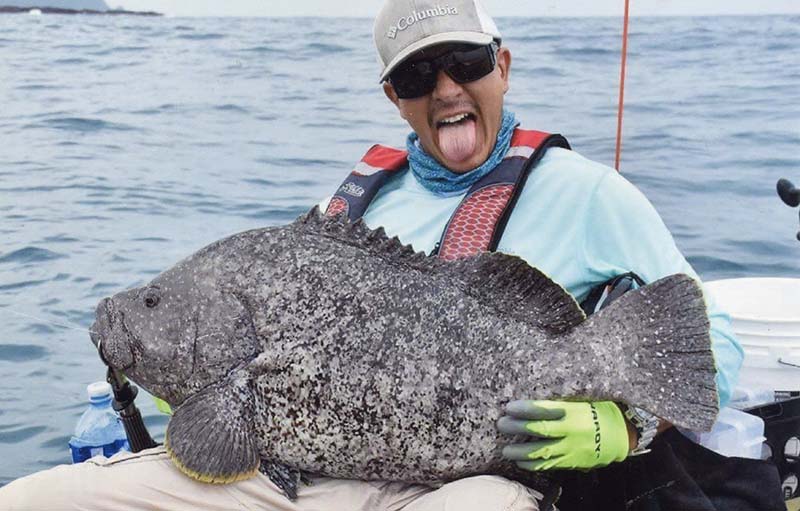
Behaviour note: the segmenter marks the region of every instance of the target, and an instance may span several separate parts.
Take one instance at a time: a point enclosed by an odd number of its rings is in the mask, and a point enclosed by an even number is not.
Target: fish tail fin
[[[642,408],[676,425],[696,430],[710,430],[718,412],[718,399],[715,381],[715,361],[711,350],[710,327],[702,290],[695,280],[685,274],[677,274],[659,280],[641,288],[628,292],[588,319],[578,330],[583,330],[581,337],[603,346],[617,346],[615,350],[599,349],[594,352],[597,358],[609,356],[606,364],[612,375],[609,388],[600,391],[609,392],[614,400]]]

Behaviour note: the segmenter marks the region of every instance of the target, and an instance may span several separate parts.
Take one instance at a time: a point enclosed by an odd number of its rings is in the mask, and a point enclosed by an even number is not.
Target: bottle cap
[[[89,384],[87,387],[87,392],[90,399],[97,399],[106,397],[111,395],[112,390],[111,385],[105,381],[100,381]]]

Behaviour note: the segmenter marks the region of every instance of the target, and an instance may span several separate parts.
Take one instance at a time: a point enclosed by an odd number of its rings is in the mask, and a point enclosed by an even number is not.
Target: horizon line
[[[365,16],[353,15],[349,16],[317,14],[273,14],[269,15],[257,14],[216,14],[212,15],[204,14],[175,14],[158,12],[164,16],[172,18],[317,18],[360,19],[373,20],[374,16]],[[681,13],[659,14],[631,14],[630,18],[658,18],[681,17],[755,17],[778,16],[800,16],[800,11],[796,12],[741,13]],[[551,18],[556,19],[593,18],[618,18],[623,14],[610,14],[564,15],[545,14],[531,15],[521,15],[507,14],[492,16],[496,19],[509,18]],[[146,12],[144,11],[129,11],[133,12]]]

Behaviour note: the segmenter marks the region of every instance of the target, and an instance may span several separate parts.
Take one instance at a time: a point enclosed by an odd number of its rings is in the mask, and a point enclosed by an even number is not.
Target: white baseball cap
[[[430,46],[445,43],[467,43],[479,45],[488,45],[494,40],[501,41],[501,36],[494,22],[478,0],[387,0],[376,18],[373,31],[375,44],[383,69],[380,76],[380,82],[385,81],[390,73],[402,62],[411,55]]]

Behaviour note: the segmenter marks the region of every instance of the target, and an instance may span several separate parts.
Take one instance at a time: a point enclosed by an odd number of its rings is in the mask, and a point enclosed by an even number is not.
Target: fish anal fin
[[[265,475],[280,489],[281,489],[288,498],[293,501],[297,499],[298,489],[299,482],[302,482],[308,485],[310,481],[307,476],[303,472],[276,461],[261,460],[260,472]]]
[[[453,272],[453,277],[462,280],[467,286],[467,291],[473,296],[520,321],[528,323],[553,333],[561,333],[569,330],[585,320],[586,316],[575,299],[562,286],[551,279],[540,270],[531,266],[521,258],[507,254],[485,252],[473,257],[458,260],[446,266],[443,271]]]
[[[205,389],[189,398],[176,408],[167,426],[165,446],[171,459],[182,472],[196,480],[209,483],[225,484],[247,479],[256,475],[260,465],[260,458],[254,434],[250,425],[252,412],[241,400],[241,392],[232,385],[222,384]]]

